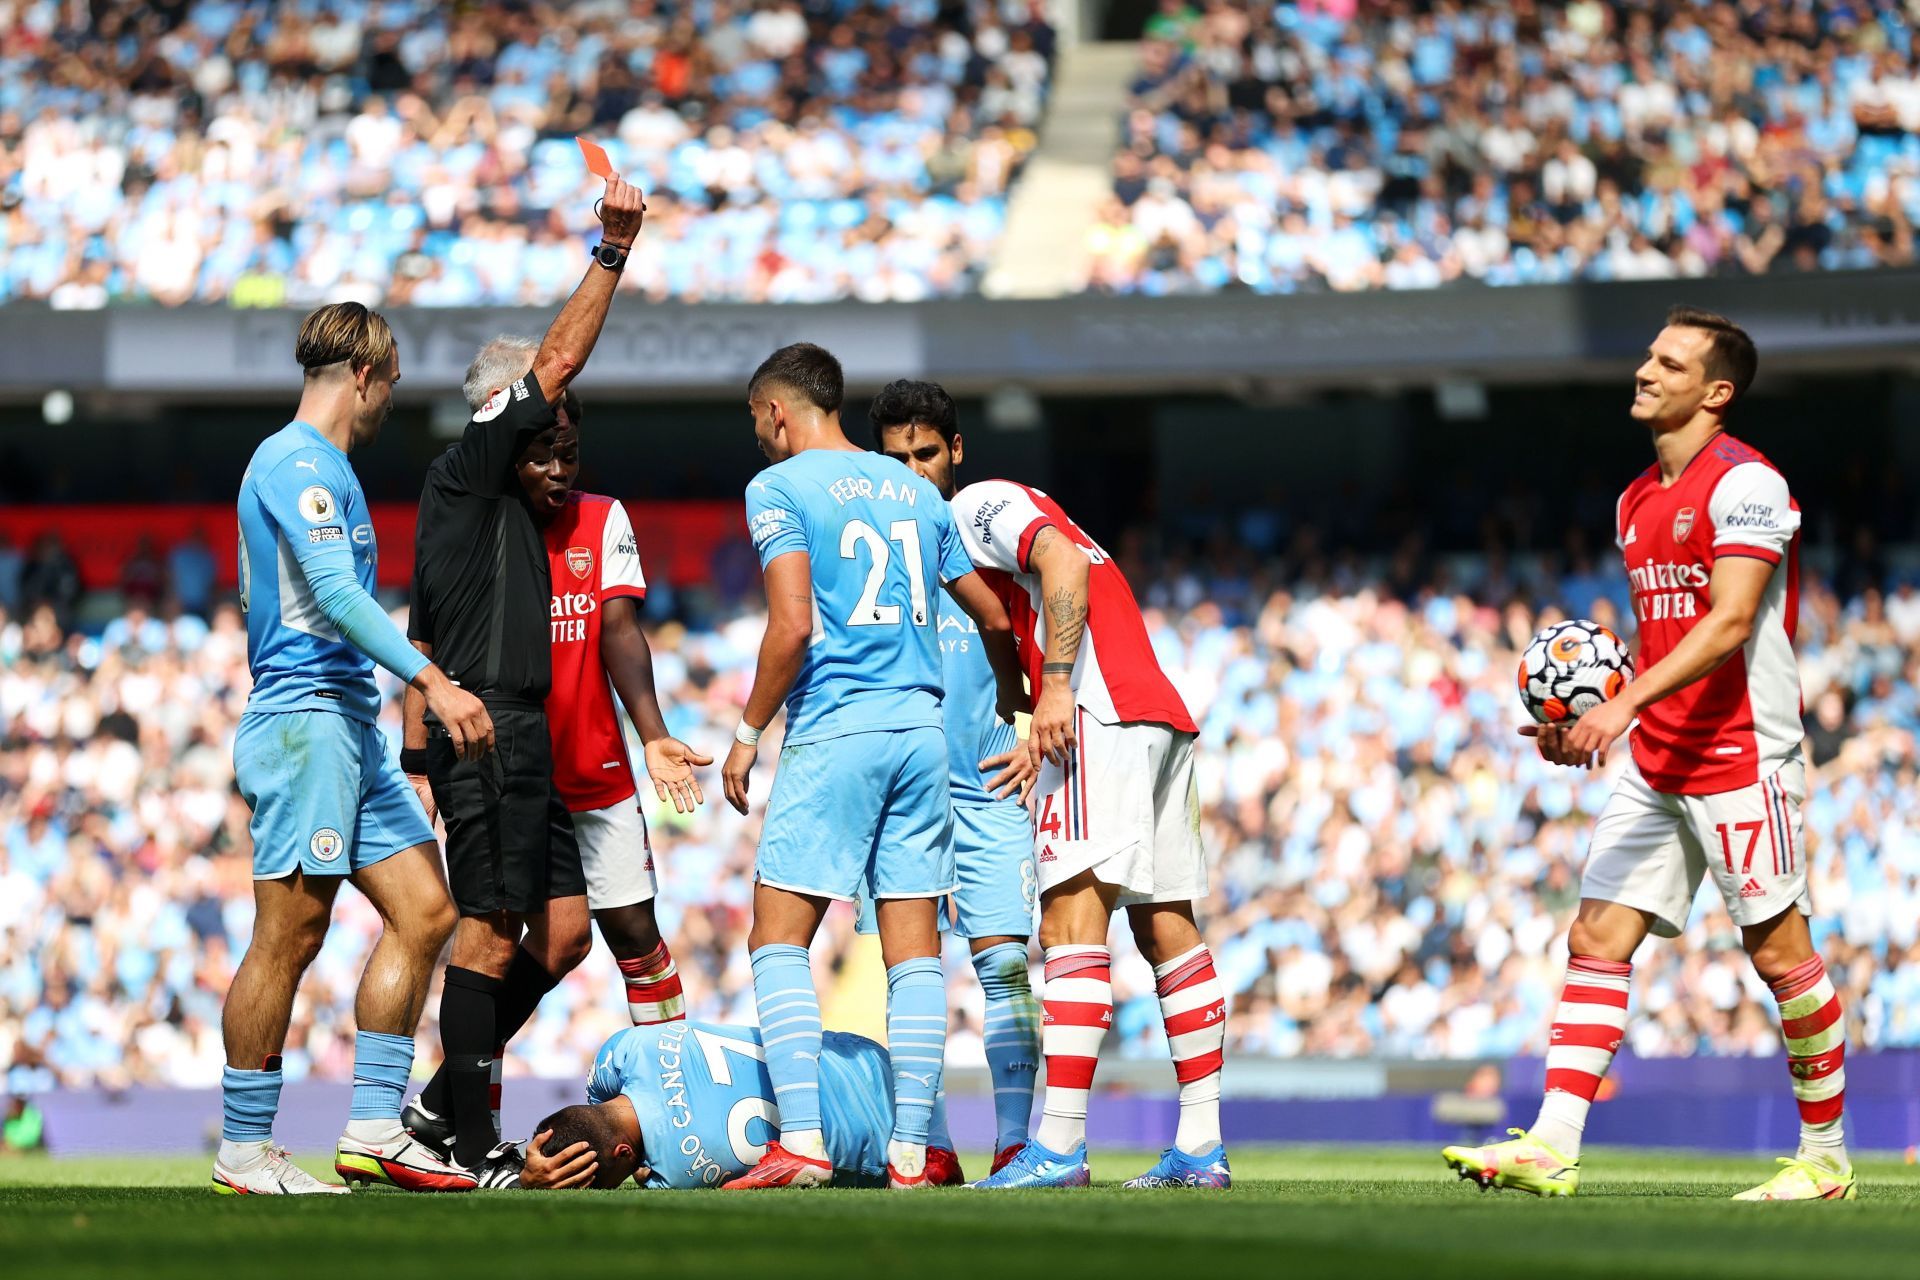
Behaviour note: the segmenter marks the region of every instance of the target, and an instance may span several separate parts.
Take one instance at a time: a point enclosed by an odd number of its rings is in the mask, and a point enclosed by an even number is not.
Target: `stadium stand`
[[[1545,5],[1528,0],[1306,0],[1272,5],[1245,0],[1162,0],[1147,25],[1113,168],[1113,196],[1087,233],[1090,290],[1156,294],[1241,288],[1281,294],[1307,290],[1418,289],[1467,280],[1506,286],[1578,279],[1632,280],[1911,265],[1920,210],[1920,41],[1912,6],[1889,0],[1810,5],[1712,3],[1653,6],[1602,0]]]
[[[1309,529],[1269,553],[1255,512],[1236,537],[1195,556],[1121,551],[1170,672],[1202,720],[1204,823],[1216,866],[1209,932],[1232,1005],[1229,1050],[1245,1055],[1476,1058],[1544,1050],[1585,833],[1609,780],[1548,768],[1514,735],[1516,650],[1549,614],[1526,599],[1618,620],[1620,584],[1576,554],[1528,568],[1486,556],[1422,563],[1409,552],[1365,561],[1319,554]],[[74,631],[61,620],[74,579],[55,544],[0,550],[0,985],[0,1060],[14,1089],[133,1082],[209,1086],[220,1078],[219,1003],[251,927],[247,812],[231,786],[230,739],[248,687],[240,615],[217,598],[204,618],[168,602],[180,572],[205,576],[204,547],[154,549],[158,607],[138,601],[100,630]],[[1805,813],[1819,943],[1845,993],[1858,1047],[1920,1046],[1920,589],[1842,567],[1834,580],[1864,583],[1845,597],[1810,573],[1800,635],[1814,785]],[[689,818],[649,806],[663,878],[662,915],[697,1018],[750,1020],[753,1000],[744,947],[755,825],[719,803],[715,770],[706,807]],[[1769,1007],[1716,902],[1705,901],[1680,945],[1647,948],[1638,969],[1628,1044],[1641,1055],[1777,1055]],[[746,692],[761,618],[737,601],[695,625],[656,620],[652,632],[660,690],[672,731],[698,746],[725,742]],[[345,1078],[352,1058],[351,992],[378,923],[368,903],[349,891],[299,1000],[286,1058],[289,1077]],[[515,1049],[514,1071],[570,1078],[627,1013],[602,951],[568,979]],[[1150,972],[1120,932],[1116,957],[1116,1051],[1157,1057],[1161,1032]],[[955,951],[953,1062],[979,1062],[979,992]],[[836,911],[821,959],[837,975],[850,943],[851,918]]]
[[[1006,189],[1033,142],[1049,79],[1055,36],[1030,0],[877,0],[721,0],[446,6],[411,0],[345,0],[327,5],[201,0],[130,8],[42,3],[6,6],[0,33],[0,301],[32,297],[66,309],[129,301],[277,306],[352,299],[390,306],[552,305],[579,279],[593,235],[593,189],[572,136],[594,133],[653,202],[648,226],[623,287],[688,301],[910,300],[972,292],[1004,223]]]

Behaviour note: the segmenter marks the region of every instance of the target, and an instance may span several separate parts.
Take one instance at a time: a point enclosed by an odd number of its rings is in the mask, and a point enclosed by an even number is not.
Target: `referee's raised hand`
[[[642,226],[646,208],[642,192],[622,179],[618,173],[608,175],[605,191],[597,206],[598,216],[603,225],[603,241],[622,248],[630,248]]]

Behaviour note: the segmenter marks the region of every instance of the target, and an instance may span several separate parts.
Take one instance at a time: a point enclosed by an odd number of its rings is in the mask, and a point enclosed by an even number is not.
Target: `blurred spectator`
[[[1163,0],[1147,25],[1114,165],[1114,191],[1152,252],[1118,254],[1111,210],[1096,230],[1087,286],[1099,292],[1177,293],[1237,286],[1268,292],[1428,287],[1461,280],[1503,285],[1575,280],[1647,279],[1912,265],[1920,196],[1920,30],[1905,0],[1778,6],[1715,0],[1670,6],[1611,0],[1552,5],[1516,0],[1264,3],[1259,0],[1208,0],[1201,13],[1179,0]]]
[[[56,533],[50,530],[38,536],[20,571],[19,594],[23,610],[28,611],[39,605],[50,606],[63,627],[67,625],[82,588],[78,567]]]
[[[204,616],[212,602],[217,570],[214,556],[203,535],[196,529],[172,547],[167,557],[167,576],[174,596],[183,610]]]
[[[601,184],[587,175],[573,135],[596,134],[627,178],[647,190],[652,216],[622,285],[655,298],[817,301],[855,296],[904,299],[969,292],[1003,227],[1007,184],[1034,143],[1053,53],[1053,32],[1033,0],[887,1],[802,5],[796,0],[584,0],[540,6],[187,1],[148,12],[125,6],[34,4],[0,30],[0,300],[32,296],[66,309],[126,300],[304,306],[347,297],[395,306],[552,305],[574,285],[597,230],[590,208]],[[973,163],[934,169],[931,158],[957,152]]]

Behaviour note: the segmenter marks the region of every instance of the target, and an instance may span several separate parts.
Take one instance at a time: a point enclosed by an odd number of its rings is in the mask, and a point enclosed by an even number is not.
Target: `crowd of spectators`
[[[1912,264],[1920,203],[1920,7],[1911,0],[1685,0],[1657,5],[1640,0],[1163,0],[1148,22],[1114,163],[1113,192],[1088,235],[1091,290],[1159,293],[1245,288],[1261,292],[1427,288],[1462,280],[1496,285],[1810,271]]]
[[[593,134],[650,200],[648,225],[622,285],[656,299],[773,301],[906,300],[971,292],[1004,223],[1006,189],[1034,142],[1054,52],[1040,0],[599,0],[443,5],[417,0],[180,0],[136,6],[0,0],[0,302],[25,296],[76,309],[129,300],[303,306],[348,298],[385,305],[553,304],[578,281],[596,232],[593,180],[572,137]]]
[[[1561,609],[1621,625],[1620,583],[1555,561],[1460,559],[1408,579],[1390,563],[1326,562],[1304,535],[1269,556],[1244,538],[1197,557],[1150,555],[1130,540],[1118,554],[1148,609],[1153,641],[1202,725],[1199,777],[1215,878],[1205,924],[1230,996],[1229,1049],[1236,1054],[1477,1058],[1544,1051],[1587,830],[1610,778],[1546,767],[1518,736],[1512,672],[1524,639]],[[222,1066],[219,1005],[249,936],[252,911],[247,810],[233,789],[229,748],[248,685],[242,618],[229,602],[199,614],[141,604],[96,634],[66,627],[50,602],[0,599],[0,1062],[17,1088],[137,1081],[213,1086]],[[1920,595],[1911,582],[1842,599],[1810,573],[1800,616],[1812,783],[1805,828],[1819,943],[1847,999],[1855,1047],[1920,1046]],[[661,915],[697,1017],[751,1022],[754,1007],[745,943],[757,822],[718,802],[718,776],[704,779],[710,803],[691,817],[647,804],[662,881]],[[1769,994],[1754,977],[1709,886],[1684,939],[1648,945],[1637,965],[1628,1044],[1639,1054],[1778,1054]],[[749,686],[762,619],[755,603],[703,600],[696,625],[656,617],[649,626],[670,728],[697,746],[723,746]],[[379,921],[350,889],[298,1000],[286,1056],[288,1074],[344,1078],[351,1068],[351,996]],[[514,1049],[513,1072],[570,1077],[627,1015],[616,969],[601,948],[548,999]],[[881,1000],[848,912],[836,908],[815,953],[830,1023],[870,1016]],[[1163,1051],[1151,971],[1117,931],[1115,1052],[1151,1058]],[[955,1063],[981,1061],[979,992],[956,942],[949,948]],[[421,1032],[423,1062],[435,1056],[434,998]]]

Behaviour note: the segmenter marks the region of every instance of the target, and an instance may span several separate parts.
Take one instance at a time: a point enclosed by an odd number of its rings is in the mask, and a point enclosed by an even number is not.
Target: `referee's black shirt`
[[[551,684],[549,611],[551,591],[548,556],[515,471],[515,461],[529,440],[555,423],[555,412],[531,371],[475,411],[460,440],[429,464],[419,506],[409,636],[432,645],[433,660],[460,686],[484,699],[543,703]]]

